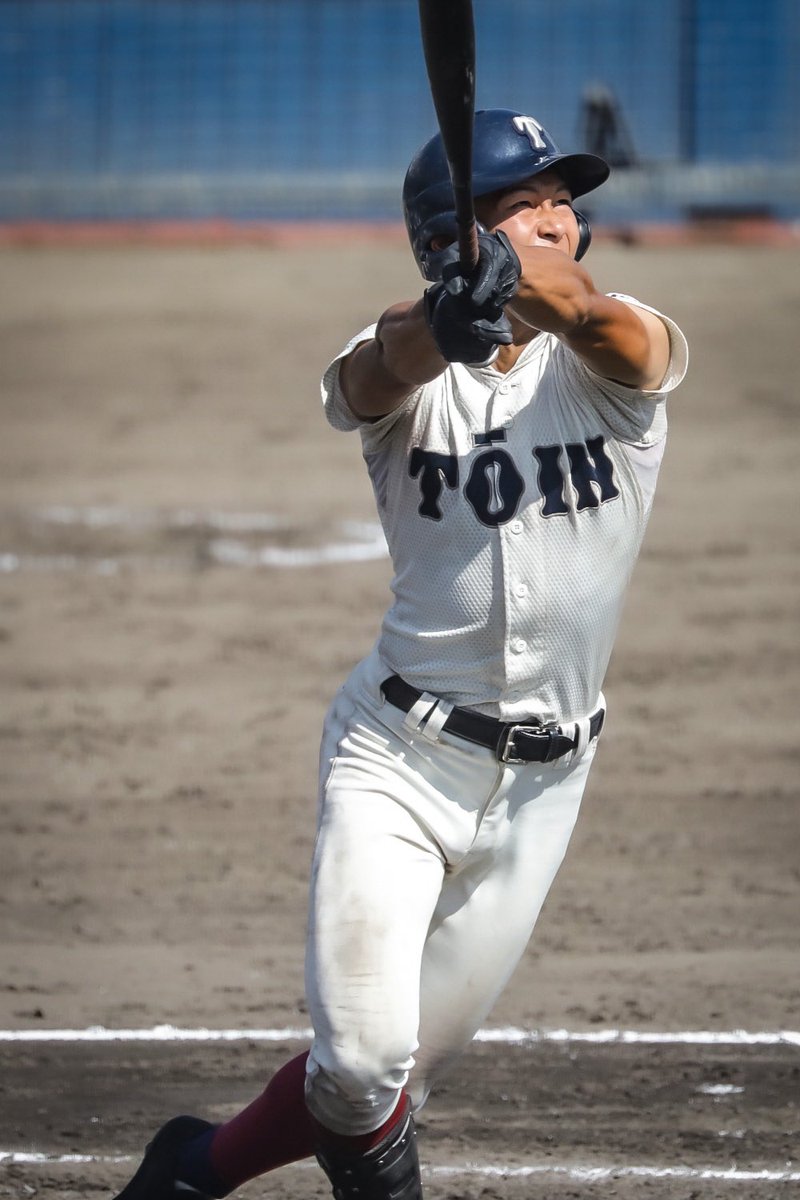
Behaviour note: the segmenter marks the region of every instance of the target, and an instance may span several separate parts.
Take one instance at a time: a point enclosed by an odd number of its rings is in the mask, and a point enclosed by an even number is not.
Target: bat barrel
[[[460,259],[467,271],[473,269],[478,260],[478,244],[472,192],[472,149],[474,118],[475,76],[475,48],[474,25],[471,0],[418,0],[423,48],[431,92],[453,187]]]

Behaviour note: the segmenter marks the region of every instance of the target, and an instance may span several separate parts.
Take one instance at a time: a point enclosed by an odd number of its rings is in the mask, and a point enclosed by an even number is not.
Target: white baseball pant
[[[563,857],[576,821],[597,740],[554,764],[504,764],[490,751],[444,732],[434,741],[407,727],[414,722],[382,698],[380,683],[390,673],[375,651],[357,667],[334,699],[325,722],[321,747],[318,828],[312,870],[305,984],[315,1036],[308,1061],[306,1096],[310,1112],[328,1128],[347,1136],[372,1132],[390,1116],[402,1088],[409,1090],[415,1110],[422,1106],[431,1088],[469,1044],[518,964]]]

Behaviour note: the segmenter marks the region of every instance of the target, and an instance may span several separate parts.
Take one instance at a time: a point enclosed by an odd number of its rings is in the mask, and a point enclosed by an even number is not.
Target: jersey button
[[[509,390],[509,383],[501,383],[497,389],[499,394],[504,395],[508,394]]]
[[[520,599],[526,597],[528,593],[528,586],[523,583],[519,583],[515,585],[514,592],[515,596]]]
[[[521,638],[516,638],[511,643],[511,649],[516,654],[522,654],[527,648],[527,642]]]
[[[513,520],[509,526],[510,532],[517,534],[521,534],[523,527],[521,520]]]

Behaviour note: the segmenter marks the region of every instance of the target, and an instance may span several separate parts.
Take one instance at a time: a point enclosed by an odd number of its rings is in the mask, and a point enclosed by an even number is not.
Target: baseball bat
[[[472,166],[475,87],[475,38],[471,0],[419,0],[421,35],[428,78],[453,188],[460,260],[468,272],[478,263],[478,240],[472,188]]]

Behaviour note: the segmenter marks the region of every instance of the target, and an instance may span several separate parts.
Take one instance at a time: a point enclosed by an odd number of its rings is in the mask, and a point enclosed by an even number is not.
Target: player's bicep
[[[641,390],[657,390],[664,378],[670,361],[670,343],[666,326],[659,316],[645,309],[634,307],[614,297],[598,295],[587,320],[578,327],[563,336],[563,340],[596,374],[629,387]]]

